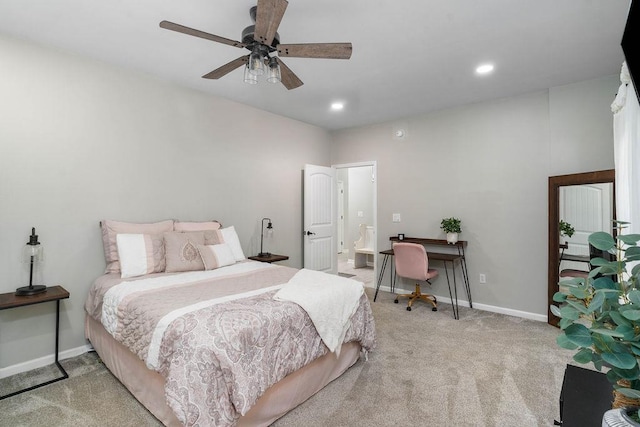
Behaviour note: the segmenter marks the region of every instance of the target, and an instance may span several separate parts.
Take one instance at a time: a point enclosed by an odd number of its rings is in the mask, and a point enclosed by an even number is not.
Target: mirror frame
[[[560,319],[551,312],[550,305],[559,305],[553,302],[553,296],[558,289],[559,275],[559,232],[558,228],[559,220],[559,188],[565,186],[605,183],[613,183],[613,198],[614,202],[613,211],[613,218],[616,219],[615,204],[615,169],[549,177],[549,200],[548,205],[549,209],[548,252],[548,302],[547,306],[548,310],[548,323],[557,327]]]

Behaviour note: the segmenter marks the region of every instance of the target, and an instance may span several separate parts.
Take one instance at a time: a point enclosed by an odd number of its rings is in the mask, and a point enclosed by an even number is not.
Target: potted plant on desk
[[[560,220],[559,225],[560,238],[561,237],[565,237],[571,238],[575,232],[575,230],[573,226],[569,223],[563,220]]]
[[[461,220],[454,217],[442,219],[440,228],[446,233],[447,237],[447,242],[451,244],[455,244],[458,240],[458,234],[461,233]]]
[[[595,268],[590,271],[587,278],[574,278],[561,282],[563,286],[562,290],[555,293],[553,300],[562,306],[551,305],[551,311],[562,320],[558,323],[562,331],[556,341],[561,347],[578,351],[573,358],[578,363],[592,363],[598,371],[607,368],[606,376],[614,386],[614,408],[619,408],[639,405],[640,389],[640,263],[627,271],[628,262],[640,261],[640,234],[623,235],[622,231],[628,223],[616,221],[617,237],[605,232],[597,232],[590,235],[588,241],[594,247],[610,258],[602,257],[591,258],[591,263]]]

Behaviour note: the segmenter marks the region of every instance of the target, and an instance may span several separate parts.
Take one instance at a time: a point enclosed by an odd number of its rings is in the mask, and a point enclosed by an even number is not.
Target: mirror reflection
[[[615,209],[615,169],[605,170],[549,177],[548,256],[548,305],[559,305],[553,299],[553,295],[557,292],[560,281],[578,275],[586,275],[590,269],[590,257],[603,256],[588,245],[588,236],[595,231],[612,231],[613,226],[612,221],[616,218]],[[555,316],[548,307],[548,323],[557,326],[560,319]],[[564,229],[571,232],[561,232],[560,226],[563,222],[568,226]]]
[[[559,247],[560,254],[559,261],[559,278],[585,277],[591,267],[589,263],[591,257],[595,255],[588,242],[588,236],[594,232],[601,231],[612,232],[613,209],[613,183],[600,183],[598,184],[591,184],[564,186],[559,188]]]

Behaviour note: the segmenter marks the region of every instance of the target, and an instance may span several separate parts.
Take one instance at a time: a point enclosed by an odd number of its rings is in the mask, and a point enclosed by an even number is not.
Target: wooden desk
[[[470,308],[474,308],[473,307],[468,271],[466,261],[465,249],[468,241],[460,240],[453,244],[449,243],[446,239],[438,239],[409,237],[405,237],[401,242],[417,243],[426,246],[438,246],[450,248],[454,247],[460,258],[460,263],[466,292]],[[389,238],[392,243],[401,241],[395,236]],[[437,252],[433,252],[427,251],[431,254],[434,254],[432,259],[437,260],[436,255]],[[446,260],[440,259],[440,261],[450,261]],[[433,255],[429,255],[430,259]],[[455,280],[455,273],[454,275],[454,282]]]
[[[0,397],[0,400],[28,391],[59,381],[68,378],[68,374],[61,365],[58,360],[59,354],[59,316],[60,300],[69,298],[69,292],[61,286],[52,286],[47,288],[45,292],[39,294],[27,296],[17,296],[14,292],[8,293],[0,294],[0,310],[9,309],[48,302],[55,301],[56,303],[55,343],[55,358],[54,362],[62,375],[61,377],[5,395]]]
[[[470,306],[472,309],[472,302],[465,256],[464,249],[467,243],[466,241],[459,241],[454,244],[449,244],[446,240],[436,239],[419,238],[405,237],[402,242],[416,243],[426,245],[457,247],[457,253],[444,253],[427,251],[427,255],[430,260],[443,262],[455,319],[459,319],[459,312],[457,292],[457,283],[455,275],[455,266],[456,262],[460,263],[467,295]],[[390,257],[394,255],[392,248],[379,253],[384,256],[374,297],[375,302],[382,280],[383,275]],[[394,292],[395,288],[396,276],[394,272],[394,266],[392,262],[390,282],[391,292]],[[454,285],[452,292],[447,263],[450,262]],[[393,242],[401,242],[395,235],[389,239]]]

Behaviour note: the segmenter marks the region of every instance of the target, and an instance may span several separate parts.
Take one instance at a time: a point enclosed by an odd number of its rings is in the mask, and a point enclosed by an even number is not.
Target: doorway
[[[368,286],[373,287],[377,260],[376,254],[377,244],[377,198],[376,161],[335,165],[336,173],[338,204],[338,234],[336,250],[338,254],[338,274],[344,277],[350,277],[363,282]]]

